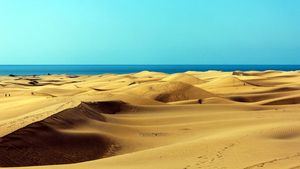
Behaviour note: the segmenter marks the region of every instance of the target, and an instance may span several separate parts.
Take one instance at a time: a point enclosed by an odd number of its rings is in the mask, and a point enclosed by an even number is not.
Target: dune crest
[[[173,74],[166,77],[162,79],[162,81],[166,81],[173,82],[171,81],[180,82],[191,84],[193,85],[195,84],[199,84],[207,82],[205,81],[193,76],[193,75],[182,73],[176,73],[178,74]]]
[[[227,77],[221,77],[213,80],[204,84],[203,85],[203,86],[210,87],[216,87],[214,88],[221,87],[228,87],[243,86],[247,86],[252,85],[244,81],[239,79],[239,78],[233,76],[229,76]]]
[[[82,162],[110,156],[116,151],[118,147],[116,143],[108,137],[100,133],[94,132],[87,130],[90,128],[96,127],[98,123],[102,123],[106,121],[104,113],[113,114],[121,111],[126,105],[125,103],[117,101],[111,101],[109,102],[82,103],[76,107],[64,110],[43,120],[29,125],[3,137],[0,140],[0,167],[7,167],[30,166],[39,165],[64,164]],[[92,122],[95,123],[94,126],[88,124]]]
[[[150,98],[158,101],[165,102],[179,101],[181,100],[198,99],[205,98],[214,96],[213,95],[213,94],[200,88],[191,85],[186,83],[180,82],[158,82],[154,83],[142,85],[137,86],[128,90],[129,93],[132,93],[136,95],[141,95],[139,96]]]

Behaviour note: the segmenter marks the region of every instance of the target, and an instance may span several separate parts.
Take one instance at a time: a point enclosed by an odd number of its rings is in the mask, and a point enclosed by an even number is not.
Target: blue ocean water
[[[261,71],[266,70],[280,70],[287,71],[300,70],[300,65],[0,65],[0,75],[7,75],[11,74],[18,75],[32,75],[55,74],[59,74],[82,75],[91,75],[109,73],[119,74],[128,73],[132,73],[146,70],[150,71],[154,71],[168,73],[175,73],[189,71],[205,71],[210,70],[231,71],[242,70],[240,71],[257,70]]]

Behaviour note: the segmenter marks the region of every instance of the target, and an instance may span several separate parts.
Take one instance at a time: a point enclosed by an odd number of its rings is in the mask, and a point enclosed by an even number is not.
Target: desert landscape
[[[64,168],[87,169],[99,168],[108,169],[260,169],[300,169],[300,71],[273,71],[265,71],[227,72],[215,71],[197,72],[193,71],[171,74],[145,71],[131,74],[113,74],[73,76],[63,75],[17,76],[13,75],[0,77],[0,167],[22,167],[36,169]]]

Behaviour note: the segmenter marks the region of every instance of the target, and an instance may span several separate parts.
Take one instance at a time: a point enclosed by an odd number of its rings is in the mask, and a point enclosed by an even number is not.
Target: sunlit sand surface
[[[139,73],[118,75],[110,74],[87,76],[69,76],[65,75],[0,77],[0,167],[28,167],[34,169],[42,168],[47,169],[53,168],[62,169],[68,168],[87,169],[212,169],[300,169],[300,71],[285,72],[275,71],[221,72],[217,71],[197,72],[191,71],[183,73],[171,74],[144,71]]]

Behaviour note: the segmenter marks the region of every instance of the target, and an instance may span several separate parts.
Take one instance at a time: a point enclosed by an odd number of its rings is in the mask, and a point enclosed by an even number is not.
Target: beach
[[[78,75],[61,75],[7,76],[0,76],[0,167],[23,167],[29,169],[71,168],[80,169],[197,169],[300,169],[300,71],[269,71],[190,71],[170,74],[158,72],[144,71],[136,73],[122,74]]]

